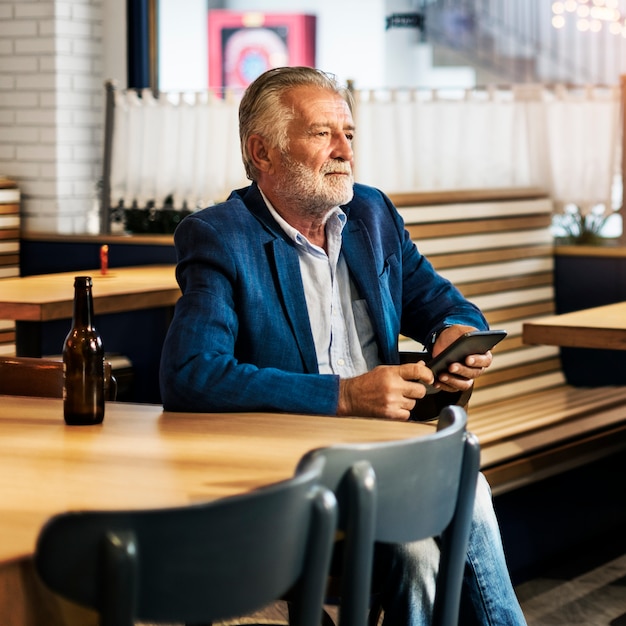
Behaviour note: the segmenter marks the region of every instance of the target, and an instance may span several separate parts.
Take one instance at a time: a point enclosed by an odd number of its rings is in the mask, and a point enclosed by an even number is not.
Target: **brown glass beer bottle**
[[[72,326],[65,340],[63,352],[64,388],[64,419],[68,425],[86,425],[102,423],[104,416],[104,352],[101,338],[93,324],[93,310],[92,279],[88,276],[77,276],[74,283],[75,293],[74,298]]]

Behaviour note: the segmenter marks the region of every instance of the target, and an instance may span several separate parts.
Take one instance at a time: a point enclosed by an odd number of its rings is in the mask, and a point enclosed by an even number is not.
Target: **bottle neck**
[[[93,313],[92,281],[90,277],[76,277],[74,285],[75,287],[75,292],[73,314],[73,326],[92,327]]]

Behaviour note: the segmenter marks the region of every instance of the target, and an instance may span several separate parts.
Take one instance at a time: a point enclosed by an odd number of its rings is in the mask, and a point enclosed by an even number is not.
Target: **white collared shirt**
[[[321,248],[313,244],[303,235],[284,220],[276,211],[267,198],[263,195],[271,214],[287,235],[295,244],[298,252],[300,268],[320,374],[336,374],[343,378],[348,378],[363,374],[379,364],[378,351],[366,301],[358,297],[356,288],[351,279],[345,259],[341,253],[342,231],[348,218],[338,206],[332,210],[325,224],[328,254]]]

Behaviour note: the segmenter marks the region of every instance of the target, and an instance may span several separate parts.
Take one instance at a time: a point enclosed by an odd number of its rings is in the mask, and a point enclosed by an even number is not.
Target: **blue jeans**
[[[476,498],[467,554],[467,560],[462,591],[459,626],[520,626],[526,624],[513,587],[505,560],[501,537],[491,498],[491,492],[485,477],[480,473],[477,488]],[[437,544],[433,539],[404,545],[377,546],[375,576],[384,582],[382,602],[385,613],[383,626],[428,626],[431,621],[439,556]]]

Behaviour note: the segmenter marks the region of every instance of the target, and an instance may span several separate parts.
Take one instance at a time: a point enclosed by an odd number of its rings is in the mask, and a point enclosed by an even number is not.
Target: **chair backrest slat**
[[[341,595],[340,621],[342,626],[354,626],[364,623],[369,599],[372,556],[375,542],[408,543],[431,537],[442,536],[441,571],[446,573],[437,579],[436,624],[454,624],[458,618],[459,599],[479,466],[479,447],[476,439],[465,430],[467,416],[460,406],[450,406],[443,409],[439,418],[438,430],[430,435],[406,440],[362,445],[339,445],[311,451],[300,460],[299,469],[305,469],[313,462],[321,458],[325,460],[322,481],[336,493],[339,505],[339,526],[346,532],[344,571],[349,571],[349,576],[343,576]]]
[[[199,623],[206,623],[245,614],[276,600],[293,587],[298,626],[319,626],[326,582],[336,527],[336,500],[331,491],[319,485],[321,463],[304,473],[288,480],[248,493],[212,502],[162,510],[81,512],[62,514],[49,521],[41,532],[36,549],[35,564],[42,579],[51,589],[68,598],[99,610],[105,625],[107,616],[124,613],[126,619],[115,624],[131,624],[132,620]],[[133,590],[132,598],[118,590]]]

